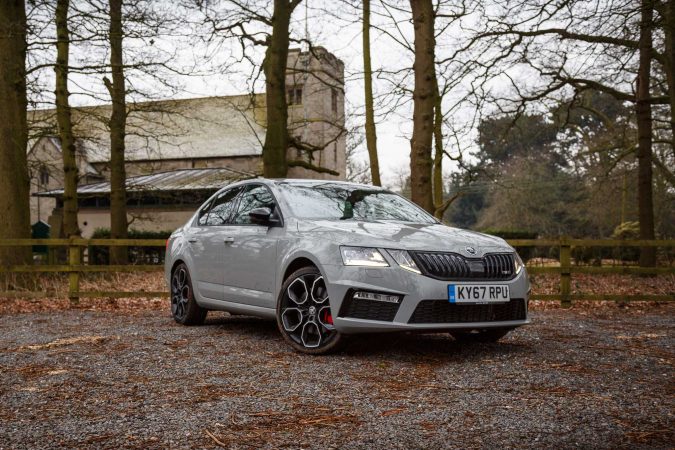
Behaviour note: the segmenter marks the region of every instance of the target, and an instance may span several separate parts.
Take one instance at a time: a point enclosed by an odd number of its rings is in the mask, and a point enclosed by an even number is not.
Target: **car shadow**
[[[530,354],[535,351],[530,345],[517,338],[516,331],[495,343],[484,343],[462,342],[455,341],[447,332],[430,333],[410,332],[375,333],[353,335],[347,336],[345,347],[337,353],[343,357],[374,358],[381,356],[406,358],[411,357],[429,357],[458,358],[463,360],[473,358],[479,359],[493,355],[523,355]],[[250,316],[236,315],[222,313],[215,316],[209,315],[204,326],[235,333],[240,333],[255,336],[261,339],[272,339],[278,342],[282,342],[282,338],[279,332],[275,321]]]
[[[455,358],[465,359],[472,358],[482,358],[492,355],[522,355],[532,353],[533,349],[527,344],[520,342],[515,342],[508,336],[501,341],[494,343],[460,342],[454,340],[447,332],[427,333],[394,332],[396,333],[359,335],[351,336],[342,353],[357,357],[376,357],[381,355],[407,357],[413,356]]]
[[[238,315],[234,315],[227,313],[216,313],[219,315],[211,315],[214,313],[209,313],[203,327],[212,327],[224,329],[228,331],[240,331],[243,333],[255,333],[263,335],[268,335],[278,333],[276,321],[252,316]]]

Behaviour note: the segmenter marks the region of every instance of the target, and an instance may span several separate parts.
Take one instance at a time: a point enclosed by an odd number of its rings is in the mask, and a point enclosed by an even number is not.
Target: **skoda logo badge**
[[[470,255],[475,255],[476,253],[476,249],[470,246],[467,246],[466,249],[467,253],[472,254]]]

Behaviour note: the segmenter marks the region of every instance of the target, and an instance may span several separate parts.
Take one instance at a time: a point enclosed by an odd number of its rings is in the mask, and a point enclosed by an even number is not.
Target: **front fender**
[[[319,270],[324,277],[326,276],[323,266],[327,264],[335,265],[342,262],[339,250],[339,245],[331,240],[325,239],[308,239],[308,236],[301,237],[293,238],[281,243],[278,252],[281,257],[279,263],[276,284],[276,292],[279,293],[284,281],[284,275],[291,264],[298,259],[302,258],[311,261]]]

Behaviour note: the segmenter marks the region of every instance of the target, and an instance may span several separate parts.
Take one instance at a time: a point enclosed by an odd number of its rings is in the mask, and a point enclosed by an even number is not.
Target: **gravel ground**
[[[205,326],[189,328],[176,325],[165,311],[124,312],[69,310],[46,313],[8,314],[0,316],[0,370],[0,448],[218,448],[447,448],[552,447],[613,448],[671,448],[675,439],[674,379],[675,307],[663,306],[642,310],[550,310],[533,312],[533,325],[517,330],[498,344],[460,344],[443,334],[399,334],[353,338],[343,353],[322,357],[301,356],[287,349],[273,323],[245,317],[213,314]]]

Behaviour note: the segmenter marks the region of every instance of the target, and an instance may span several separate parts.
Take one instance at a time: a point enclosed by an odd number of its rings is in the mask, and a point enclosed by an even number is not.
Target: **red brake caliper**
[[[328,324],[333,325],[333,321],[332,316],[329,310],[327,310],[327,309],[323,311],[323,316],[322,321],[326,324]]]

